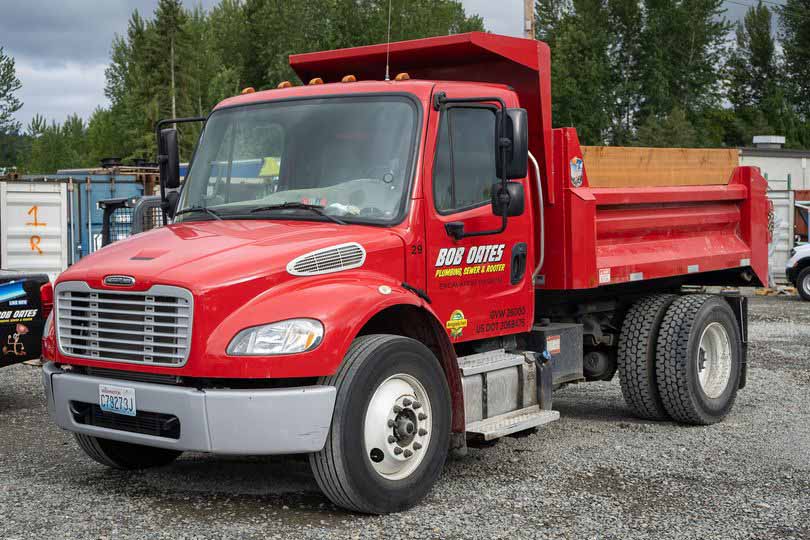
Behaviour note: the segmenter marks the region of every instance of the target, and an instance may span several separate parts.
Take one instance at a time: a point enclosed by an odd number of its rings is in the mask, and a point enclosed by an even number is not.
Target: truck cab
[[[398,511],[418,503],[440,474],[448,448],[463,451],[469,437],[488,440],[555,421],[551,393],[565,384],[610,379],[618,369],[627,401],[639,416],[709,425],[724,418],[745,378],[745,300],[680,294],[681,285],[715,280],[752,282],[762,272],[764,181],[745,168],[720,190],[591,191],[574,130],[551,130],[548,46],[539,42],[477,33],[291,57],[291,65],[308,84],[247,93],[222,101],[208,117],[183,184],[179,182],[176,129],[158,129],[164,209],[172,224],[105,247],[64,272],[54,285],[55,307],[43,340],[44,384],[51,416],[92,459],[116,468],[138,468],[168,464],[186,450],[226,454],[308,454],[317,483],[334,503],[349,509],[374,513]],[[706,246],[709,234],[715,246],[651,257],[647,246],[659,243],[653,228],[640,234],[632,228],[661,214],[674,221],[663,236],[687,246]],[[397,69],[395,80],[381,80],[387,61]],[[685,339],[683,348],[660,344]]]

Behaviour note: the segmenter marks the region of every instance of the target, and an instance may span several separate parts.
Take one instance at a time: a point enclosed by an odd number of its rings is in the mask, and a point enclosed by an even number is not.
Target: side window
[[[479,107],[453,107],[446,111],[440,123],[433,182],[434,199],[437,210],[441,213],[445,214],[470,208],[489,202],[491,195],[491,188],[496,179],[495,133],[496,117],[494,109]]]

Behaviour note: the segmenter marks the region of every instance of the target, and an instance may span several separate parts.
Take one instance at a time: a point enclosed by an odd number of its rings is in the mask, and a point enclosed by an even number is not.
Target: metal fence
[[[107,199],[98,202],[99,208],[103,210],[103,217],[101,241],[102,247],[124,239],[135,234],[163,226],[163,215],[160,197],[156,196],[145,196],[147,197]]]

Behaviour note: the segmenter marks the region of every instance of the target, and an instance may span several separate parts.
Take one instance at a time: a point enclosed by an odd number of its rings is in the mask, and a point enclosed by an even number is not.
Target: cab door
[[[454,101],[431,111],[427,152],[424,197],[426,202],[427,292],[433,307],[454,343],[522,332],[529,330],[533,320],[533,289],[528,261],[533,261],[531,234],[533,227],[528,185],[526,178],[515,180],[523,185],[526,204],[522,214],[508,218],[506,229],[496,233],[457,239],[447,230],[463,224],[465,233],[496,231],[502,226],[502,217],[492,212],[492,186],[500,182],[496,168],[496,130],[498,102],[472,101],[458,103],[456,99],[465,98],[464,89],[439,88],[435,92],[443,92]],[[514,96],[506,91],[498,92],[490,87],[467,96],[482,95],[501,98],[509,106],[517,106]]]

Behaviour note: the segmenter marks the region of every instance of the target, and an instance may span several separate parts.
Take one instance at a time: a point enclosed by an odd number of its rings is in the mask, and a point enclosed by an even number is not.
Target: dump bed
[[[684,176],[677,186],[668,165],[651,162],[645,165],[651,179],[647,185],[640,185],[637,174],[623,187],[591,187],[587,166],[574,129],[554,129],[554,175],[546,211],[546,261],[537,287],[545,289],[578,289],[695,274],[688,281],[697,284],[767,284],[768,205],[766,194],[767,183],[755,167],[733,167],[702,179],[696,185],[694,177]]]
[[[573,128],[551,129],[550,49],[540,41],[477,33],[434,38],[291,56],[290,64],[304,81],[317,76],[328,82],[337,82],[348,72],[360,79],[380,79],[385,72],[386,59],[390,59],[390,73],[408,72],[412,78],[497,83],[512,86],[529,115],[529,149],[539,162],[545,220],[545,259],[536,287],[551,290],[582,289],[694,274],[688,279],[694,283],[767,283],[768,206],[765,195],[766,183],[756,168],[738,167],[728,172],[673,172],[669,165],[650,176],[667,178],[667,182],[626,183],[627,187],[597,187],[589,184],[588,167]],[[539,260],[540,237],[538,221],[534,252]],[[531,189],[531,201],[537,210],[540,204],[536,189]],[[620,180],[609,185],[623,185],[620,171],[612,171]],[[655,171],[656,163],[647,164],[648,171]]]

